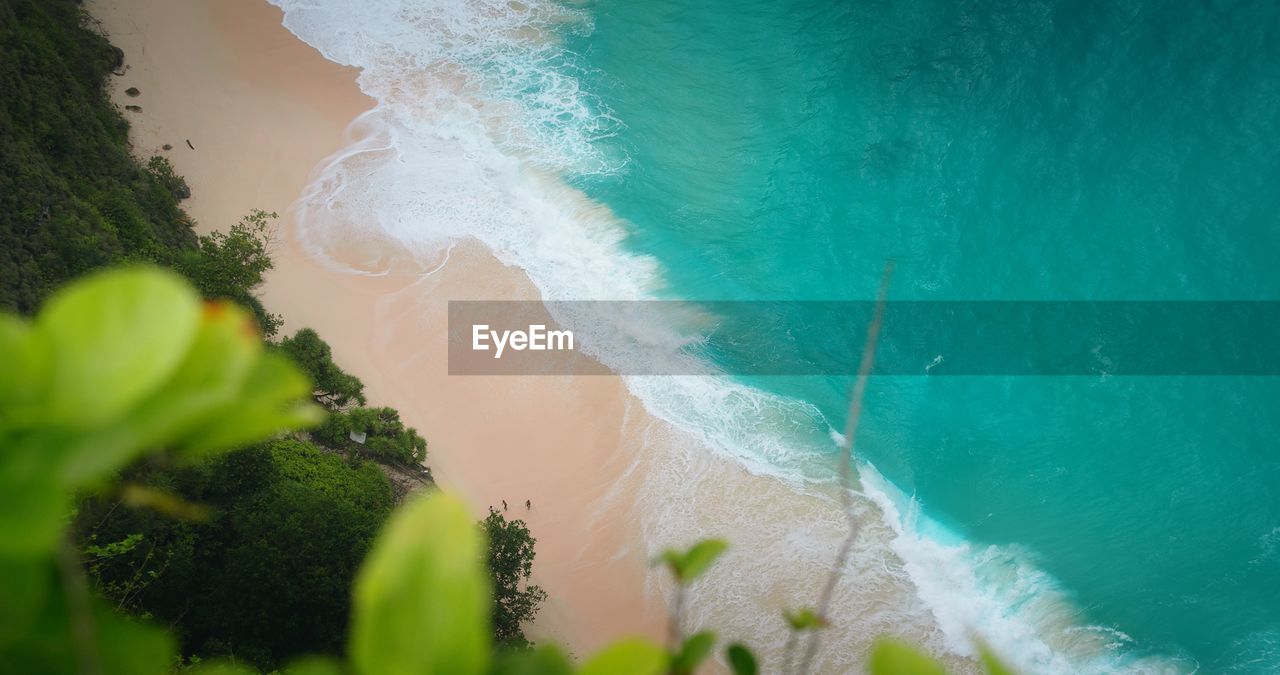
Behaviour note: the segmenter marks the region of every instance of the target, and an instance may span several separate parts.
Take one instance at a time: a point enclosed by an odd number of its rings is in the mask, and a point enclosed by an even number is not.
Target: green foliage
[[[333,411],[344,409],[353,404],[364,406],[366,402],[363,383],[355,377],[345,372],[333,362],[330,346],[312,329],[305,328],[296,332],[294,336],[284,338],[279,345],[280,349],[292,358],[310,377],[315,387],[314,398],[321,404]]]
[[[202,652],[274,667],[287,657],[319,646],[335,653],[344,636],[345,589],[357,573],[347,647],[353,673],[519,673],[554,675],[572,671],[567,659],[552,647],[502,654],[491,652],[491,613],[498,614],[482,564],[486,533],[493,537],[487,560],[501,592],[527,597],[534,541],[523,524],[492,513],[479,529],[459,502],[438,492],[420,496],[390,519],[358,574],[356,568],[392,500],[382,473],[367,463],[351,467],[341,457],[288,437],[225,455],[212,452],[315,420],[319,408],[305,400],[312,387],[282,356],[265,352],[247,314],[228,303],[205,303],[172,275],[150,269],[128,269],[96,275],[58,294],[32,322],[7,315],[0,322],[0,350],[20,358],[0,373],[0,597],[0,672],[167,673],[175,663],[175,641],[164,631],[120,615],[95,594],[65,533],[76,491],[94,492],[78,512],[90,576],[115,606],[172,622],[182,616],[184,642],[202,642]],[[622,640],[586,660],[577,672],[588,674],[692,674],[715,650],[715,634],[703,631],[681,640],[673,653],[644,640]],[[899,642],[879,641],[868,665],[874,675],[944,673],[938,662]],[[727,547],[723,540],[710,540],[662,556],[682,588],[705,572]],[[731,645],[725,655],[735,673],[757,672],[755,658],[743,646]],[[298,663],[286,672],[334,673],[339,663],[322,659]],[[793,630],[806,630],[822,624],[810,610],[787,615]],[[190,672],[247,673],[242,665],[194,663]],[[983,661],[992,673],[1008,672],[984,648]],[[151,359],[139,361],[121,342],[144,346]],[[162,450],[169,461],[136,463],[140,456]],[[199,520],[174,520],[173,514],[211,514]],[[211,506],[207,511],[191,508],[187,499]],[[122,474],[124,488],[107,489]],[[115,501],[146,507],[117,509]]]
[[[103,80],[115,65],[117,54],[103,37],[84,27],[87,17],[73,0],[0,0],[0,119],[0,307],[29,314],[60,284],[95,268],[124,261],[149,261],[168,264],[176,251],[192,247],[195,241],[189,218],[179,209],[173,190],[172,171],[143,169],[130,155],[125,121],[103,92]]]
[[[543,645],[532,649],[524,649],[509,651],[499,654],[488,675],[570,675],[574,669],[567,656],[556,645]]]
[[[103,81],[116,65],[119,53],[101,36],[86,27],[89,19],[74,0],[0,0],[0,127],[0,307],[29,314],[59,285],[95,269],[122,262],[147,262],[173,267],[189,277],[206,298],[229,299],[251,309],[265,335],[275,334],[281,319],[267,312],[252,294],[270,264],[268,249],[271,214],[255,211],[227,232],[195,237],[190,219],[177,205],[191,190],[165,157],[151,157],[143,167],[130,153],[127,123],[105,94]]]
[[[657,675],[666,671],[669,659],[668,655],[660,648],[643,639],[623,639],[608,646],[585,662],[579,671],[579,675]]]
[[[291,663],[284,671],[284,675],[342,675],[345,671],[339,662],[331,658],[310,656]]]
[[[200,304],[192,291],[167,273],[142,268],[98,274],[56,296],[33,322],[5,316],[0,323],[0,348],[21,358],[0,380],[0,494],[0,672],[167,674],[177,664],[174,640],[165,631],[121,616],[93,593],[74,550],[65,539],[73,491],[96,489],[77,514],[92,577],[117,606],[183,625],[185,641],[204,641],[204,651],[274,667],[285,656],[343,638],[338,597],[392,500],[385,478],[367,463],[353,468],[338,456],[286,437],[230,454],[208,455],[232,442],[313,421],[318,408],[304,400],[312,387],[283,358],[264,352],[246,313],[226,304]],[[517,593],[531,571],[533,541],[523,524],[494,514],[477,528],[462,503],[438,492],[415,498],[387,522],[357,575],[347,644],[349,665],[357,675],[510,673],[560,675],[573,669],[553,646],[496,655],[491,649],[491,587],[483,566],[486,532],[494,538],[487,560],[498,583]],[[683,640],[674,654],[638,638],[620,641],[587,659],[577,672],[589,675],[692,674],[714,651],[715,635],[703,631]],[[871,670],[878,675],[942,672],[933,660],[895,642],[880,642],[871,656]],[[704,573],[726,546],[712,539],[663,557],[682,586]],[[324,675],[342,671],[333,659],[312,659],[289,666],[285,672]],[[184,670],[197,673],[246,673],[244,665],[192,659]],[[755,658],[735,644],[725,653],[736,674],[756,672]],[[156,361],[137,364],[117,343],[125,339],[148,346]],[[178,506],[190,499],[211,505],[204,520],[175,520],[170,515],[197,512]],[[164,448],[170,461],[126,465]],[[134,370],[88,358],[91,353],[115,355]],[[137,504],[161,509],[116,507],[131,496]],[[106,392],[77,392],[77,384],[106,388]],[[105,489],[123,474],[123,489]]]
[[[681,627],[681,615],[683,611],[687,586],[706,571],[728,547],[727,542],[719,539],[708,539],[697,542],[684,552],[667,549],[657,559],[666,564],[676,583],[674,606],[671,611],[668,642],[672,651],[667,656],[668,664],[667,671],[672,675],[690,675],[715,651],[716,635],[710,631],[702,631],[686,637]],[[742,646],[736,646],[739,650],[746,651]],[[755,660],[750,653],[746,652],[747,656]]]
[[[0,353],[16,356],[14,368],[4,368],[0,383],[0,571],[0,672],[46,672],[165,673],[173,660],[173,640],[164,632],[117,616],[91,593],[74,549],[64,541],[76,491],[100,489],[125,467],[143,455],[164,450],[177,459],[189,459],[317,421],[320,410],[306,399],[311,384],[283,358],[265,353],[247,314],[226,303],[201,304],[194,292],[171,274],[151,269],[125,269],[94,275],[57,294],[33,321],[0,315]],[[140,548],[126,537],[97,545],[119,559]]]
[[[182,672],[192,675],[253,675],[256,671],[246,666],[230,662],[222,661],[198,665]]]
[[[252,310],[264,334],[269,337],[275,334],[282,322],[279,316],[268,313],[251,291],[263,282],[263,275],[273,266],[269,252],[273,238],[272,222],[278,215],[254,209],[250,214],[224,232],[216,231],[200,236],[196,249],[181,252],[175,262],[176,268],[191,280],[204,297],[230,300]]]
[[[0,555],[48,555],[55,546],[74,491],[98,484],[146,451],[165,445],[191,453],[227,448],[244,436],[259,437],[318,420],[318,408],[298,401],[298,393],[310,391],[305,378],[279,357],[264,353],[245,314],[233,306],[215,303],[202,309],[194,293],[171,275],[152,270],[122,270],[97,275],[57,296],[33,323],[7,317],[0,335],[0,353],[20,354],[22,366],[8,371],[0,386],[0,439],[8,449],[0,461],[0,531],[14,536],[0,537]]]
[[[700,541],[684,552],[667,549],[661,555],[661,560],[667,564],[678,583],[688,583],[700,576],[728,547],[727,541],[719,539],[710,539]]]
[[[128,475],[130,487],[143,480],[155,491],[171,490],[183,499],[209,506],[214,514],[203,523],[174,518],[171,514],[121,507],[115,499],[98,498],[83,505],[79,519],[87,553],[99,547],[94,542],[138,537],[142,544],[124,553],[91,561],[88,569],[100,591],[123,609],[155,618],[178,628],[185,653],[211,657],[232,655],[268,670],[295,655],[309,653],[341,654],[350,610],[349,593],[357,568],[393,504],[390,486],[384,475],[368,461],[352,466],[338,456],[293,439],[282,439],[184,468],[143,468]]]
[[[483,535],[472,523],[464,505],[448,495],[437,493],[417,498],[403,507],[388,521],[356,583],[350,651],[354,670],[361,675],[471,675],[484,672],[489,662],[489,587],[482,568]]]
[[[679,651],[671,656],[669,671],[672,675],[690,675],[714,650],[716,639],[715,633],[708,631],[703,631],[688,637],[684,642]]]
[[[745,646],[737,643],[733,643],[727,648],[725,654],[727,660],[734,675],[756,675],[759,670],[756,658],[752,652]]]
[[[910,645],[895,640],[882,638],[877,640],[873,646],[869,662],[869,671],[874,675],[943,675],[946,671],[941,664]]]
[[[1008,668],[1001,660],[992,649],[985,644],[979,643],[979,659],[988,675],[1013,675],[1013,671]]]
[[[540,587],[528,584],[535,555],[535,540],[522,520],[507,521],[501,513],[491,509],[488,516],[482,523],[488,542],[488,568],[493,584],[492,628],[495,641],[507,647],[527,647],[529,644],[523,633],[522,625],[533,620],[540,604],[548,597]]]
[[[811,608],[802,608],[798,610],[788,610],[784,611],[784,618],[791,630],[796,631],[806,631],[821,628],[827,625],[826,620],[819,616]]]
[[[360,407],[331,414],[324,424],[313,433],[314,439],[327,447],[346,452],[359,454],[379,461],[406,464],[419,464],[426,459],[427,443],[413,427],[405,427],[396,410],[388,407],[372,408]],[[351,439],[353,433],[366,435],[363,444]]]
[[[171,193],[179,200],[184,199],[190,196],[190,189],[184,178],[176,173],[171,163],[167,158],[159,156],[152,156],[146,164],[146,171],[155,179],[158,184]]]

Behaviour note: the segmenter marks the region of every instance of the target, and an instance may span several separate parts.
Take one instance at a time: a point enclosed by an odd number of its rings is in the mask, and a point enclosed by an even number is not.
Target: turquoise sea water
[[[590,4],[594,29],[567,38],[580,84],[620,125],[595,145],[628,162],[620,172],[580,175],[573,182],[627,223],[626,248],[659,261],[667,297],[705,300],[872,299],[886,258],[897,261],[891,298],[938,300],[1280,300],[1280,4],[1272,2],[865,2],[749,0],[655,1]],[[971,541],[1012,546],[1059,580],[1090,622],[1120,630],[1131,653],[1173,655],[1208,672],[1275,672],[1280,663],[1280,380],[1236,377],[882,377],[872,381],[856,451],[950,531]],[[838,427],[843,421],[847,380],[813,377],[757,380],[753,384],[814,403]],[[762,333],[759,350],[784,336]]]
[[[646,0],[271,0],[285,9],[285,25],[332,60],[360,68],[359,84],[379,105],[359,120],[354,144],[322,166],[297,211],[304,243],[314,251],[341,246],[347,262],[366,241],[395,242],[436,265],[457,240],[472,237],[523,270],[547,299],[860,300],[873,299],[886,258],[897,261],[891,300],[1280,300],[1280,4],[1273,2],[930,1]],[[834,622],[851,642],[893,628],[932,641],[932,649],[964,652],[974,629],[1030,672],[1109,672],[1135,668],[1280,673],[1280,377],[875,377],[856,446],[869,498],[884,507],[891,533],[866,537],[870,559],[916,594],[890,596],[891,608],[835,608]],[[626,383],[651,413],[753,469],[789,474],[819,475],[834,464],[827,425],[842,429],[849,381],[834,376],[751,379],[773,396],[712,378],[631,378]],[[829,554],[792,515],[773,501],[775,522],[751,522],[752,533],[700,530],[703,513],[652,509],[677,524],[642,543],[663,548],[671,531],[754,540],[758,575]],[[708,351],[732,372],[828,326],[833,317],[798,307],[733,348]],[[724,612],[748,615],[749,643],[767,648],[778,627],[742,598],[758,586],[749,578],[716,582]],[[748,496],[687,500],[680,471],[671,472],[658,501],[738,508]],[[1182,355],[1152,338],[1150,363]],[[894,571],[877,560],[886,547],[901,559]],[[1079,613],[1062,612],[1061,592]]]

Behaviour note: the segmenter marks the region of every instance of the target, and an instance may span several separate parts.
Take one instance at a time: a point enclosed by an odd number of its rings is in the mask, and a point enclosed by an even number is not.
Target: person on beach
[[[527,510],[531,510],[531,500],[526,499],[526,506]]]

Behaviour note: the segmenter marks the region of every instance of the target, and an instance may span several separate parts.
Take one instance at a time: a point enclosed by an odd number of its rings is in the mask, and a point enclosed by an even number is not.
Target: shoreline
[[[394,406],[429,442],[427,463],[442,488],[463,494],[478,519],[507,500],[510,516],[525,520],[537,542],[533,581],[549,594],[528,634],[535,641],[552,640],[579,657],[628,634],[664,640],[667,578],[647,563],[663,549],[716,535],[732,542],[722,562],[692,589],[684,625],[717,629],[723,640],[751,643],[764,664],[778,663],[787,634],[781,611],[813,604],[845,532],[845,520],[829,490],[763,471],[699,430],[684,430],[649,409],[617,375],[567,377],[447,376],[446,312],[448,299],[535,300],[541,296],[523,270],[505,264],[476,240],[464,240],[426,263],[384,241],[361,242],[334,257],[389,270],[380,274],[339,271],[320,262],[300,239],[299,201],[327,163],[359,140],[359,116],[375,104],[356,87],[356,69],[332,63],[281,25],[281,10],[263,0],[199,0],[178,4],[157,0],[89,0],[89,10],[125,54],[126,72],[111,83],[113,101],[143,108],[127,114],[137,155],[168,155],[194,193],[183,205],[203,232],[230,225],[254,208],[280,213],[274,266],[258,296],[285,320],[281,335],[311,326],[331,345],[335,361],[363,381],[371,404]],[[976,664],[937,623],[938,607],[923,599],[893,545],[896,535],[869,501],[861,507],[863,531],[835,598],[836,611],[816,661],[818,672],[858,671],[875,637],[894,634],[943,657],[954,672],[974,672]],[[757,427],[764,419],[727,417],[719,422]],[[129,86],[142,90],[136,99],[122,93]]]
[[[281,335],[312,326],[332,347],[335,360],[365,383],[371,404],[394,406],[429,441],[428,463],[442,488],[464,494],[478,519],[504,499],[511,505],[507,517],[524,519],[538,542],[533,578],[549,595],[528,635],[534,639],[551,639],[582,654],[624,635],[661,636],[666,624],[662,601],[646,582],[645,556],[627,490],[613,489],[633,467],[619,444],[629,409],[637,404],[617,377],[569,378],[556,382],[526,378],[450,378],[445,371],[444,312],[449,298],[526,299],[539,297],[520,270],[504,266],[478,244],[464,243],[452,249],[447,265],[431,276],[413,268],[378,277],[332,271],[315,261],[298,243],[292,207],[323,160],[351,143],[347,125],[375,103],[355,86],[356,70],[330,62],[281,26],[281,11],[263,0],[206,0],[177,4],[158,0],[90,1],[87,8],[114,44],[124,50],[126,70],[110,82],[114,103],[141,106],[141,112],[126,112],[137,156],[166,155],[192,188],[192,197],[183,204],[201,232],[229,226],[254,208],[280,213],[272,270],[259,294],[265,305],[285,319]],[[123,94],[131,86],[141,90],[136,98]]]
[[[550,594],[528,636],[560,643],[579,656],[625,634],[664,635],[665,574],[647,566],[660,549],[715,535],[732,541],[731,553],[695,589],[685,626],[716,628],[725,641],[742,640],[758,647],[764,663],[776,664],[781,610],[810,605],[843,531],[829,486],[799,478],[784,468],[826,459],[824,442],[795,442],[771,399],[750,397],[707,380],[680,390],[640,378],[452,377],[446,373],[446,309],[451,299],[536,300],[580,292],[582,283],[617,274],[616,255],[602,255],[575,276],[546,272],[563,270],[594,210],[610,217],[609,207],[561,184],[554,172],[486,193],[490,204],[534,194],[546,208],[491,220],[485,230],[453,212],[462,240],[419,260],[413,233],[439,234],[416,219],[420,202],[455,203],[434,179],[467,172],[471,156],[446,157],[425,173],[413,155],[414,141],[434,138],[442,129],[413,124],[408,143],[382,147],[407,159],[399,180],[349,181],[355,170],[317,192],[310,190],[328,162],[358,154],[365,112],[376,104],[356,87],[357,69],[332,63],[280,25],[281,11],[264,0],[117,0],[88,0],[104,31],[125,51],[125,72],[111,79],[112,102],[129,108],[135,154],[169,156],[195,193],[184,205],[201,232],[226,227],[256,207],[280,213],[273,269],[258,296],[285,320],[281,335],[312,326],[332,346],[335,360],[366,383],[371,404],[397,407],[431,444],[427,460],[444,489],[463,494],[479,518],[495,507],[527,522],[538,541],[534,580]],[[857,671],[871,639],[890,633],[947,657],[953,670],[971,671],[974,637],[1016,652],[1023,669],[1068,672],[1116,655],[1105,625],[1088,625],[1068,595],[1015,550],[939,535],[915,502],[870,467],[857,505],[862,532],[838,592],[818,663],[820,672]],[[336,41],[338,58],[368,65],[379,77],[360,81],[403,119],[419,121],[414,104],[445,89],[435,80],[396,99],[373,82],[399,87],[403,64],[352,59],[366,44]],[[340,13],[294,29],[328,51],[347,27]],[[493,236],[525,222],[535,225],[528,238]],[[372,195],[355,208],[316,208],[322,198],[338,205]],[[315,225],[327,225],[331,236],[318,247]],[[536,229],[552,220],[564,225],[551,236]],[[485,143],[501,122],[472,135]],[[369,175],[375,175],[383,157],[371,157]],[[309,6],[294,6],[288,16],[305,15]]]

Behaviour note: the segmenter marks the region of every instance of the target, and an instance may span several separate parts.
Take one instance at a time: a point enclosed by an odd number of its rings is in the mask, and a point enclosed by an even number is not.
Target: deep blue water
[[[631,162],[615,175],[579,177],[579,186],[611,207],[629,227],[628,247],[659,260],[670,297],[707,300],[873,299],[885,260],[896,260],[891,298],[939,300],[1280,300],[1280,2],[722,1],[647,1],[591,4],[595,28],[567,45],[581,59],[583,84],[622,124],[617,136],[599,142]],[[1250,377],[879,377],[873,379],[857,451],[944,525],[974,542],[1016,546],[1062,583],[1088,620],[1132,635],[1131,652],[1187,655],[1207,672],[1280,670],[1280,379]],[[843,424],[847,379],[807,377],[752,382],[816,404],[837,427]],[[785,340],[780,327],[756,335],[761,351]]]

